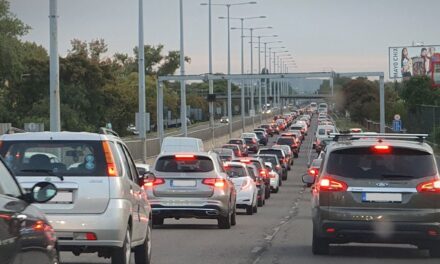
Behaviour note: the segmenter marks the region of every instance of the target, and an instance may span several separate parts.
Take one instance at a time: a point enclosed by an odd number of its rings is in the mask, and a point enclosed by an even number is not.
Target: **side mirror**
[[[302,176],[302,179],[303,183],[307,184],[307,186],[310,186],[315,183],[315,177],[311,176],[307,174],[306,174]]]
[[[55,197],[58,191],[55,185],[49,182],[39,182],[33,186],[30,192],[31,200],[33,202],[40,203],[44,203],[50,200],[54,197]]]

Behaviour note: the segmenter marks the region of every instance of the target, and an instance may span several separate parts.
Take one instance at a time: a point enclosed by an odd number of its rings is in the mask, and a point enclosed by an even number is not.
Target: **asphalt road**
[[[418,250],[414,247],[408,246],[386,245],[365,245],[355,244],[332,246],[330,256],[314,256],[311,251],[312,227],[310,205],[310,190],[305,188],[301,181],[301,176],[306,170],[309,154],[317,156],[310,148],[315,124],[312,124],[311,130],[301,149],[300,157],[295,160],[295,164],[288,176],[288,180],[283,183],[279,193],[273,194],[264,207],[258,208],[258,213],[252,216],[245,215],[242,210],[237,219],[237,225],[229,230],[219,230],[215,220],[206,220],[188,219],[180,220],[166,219],[163,227],[153,230],[153,264],[159,264],[189,263],[247,264],[268,263],[272,264],[297,263],[389,263],[438,263],[437,259],[429,259],[427,252]],[[93,254],[82,255],[75,258],[71,253],[61,253],[62,263],[109,263],[109,260],[99,258]],[[275,136],[270,142],[275,142]]]

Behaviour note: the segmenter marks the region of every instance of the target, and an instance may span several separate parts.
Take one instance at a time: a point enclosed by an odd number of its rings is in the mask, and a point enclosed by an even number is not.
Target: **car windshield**
[[[237,144],[240,145],[244,143],[240,140],[230,140],[229,143],[233,144]]]
[[[225,166],[225,170],[229,177],[234,178],[245,177],[247,176],[246,171],[243,167],[239,166]]]
[[[365,179],[375,179],[392,178],[393,174],[397,178],[404,176],[407,178],[419,178],[436,175],[437,170],[433,155],[427,152],[404,148],[391,148],[391,152],[382,154],[375,152],[373,148],[364,148],[350,148],[331,152],[326,164],[328,164],[326,169],[328,173],[348,178]]]
[[[184,172],[198,173],[209,172],[214,170],[214,165],[212,161],[209,157],[201,156],[197,156],[186,158],[182,158],[175,156],[166,156],[160,157],[156,163],[156,168],[155,166],[156,171],[161,172],[175,172],[186,173]]]
[[[0,153],[5,160],[8,167],[18,176],[48,176],[52,175],[73,176],[107,176],[107,165],[105,158],[101,141],[4,141],[0,149]]]

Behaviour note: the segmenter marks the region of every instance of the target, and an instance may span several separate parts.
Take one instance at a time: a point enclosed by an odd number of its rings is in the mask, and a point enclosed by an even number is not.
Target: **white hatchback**
[[[224,167],[226,172],[231,180],[234,184],[237,191],[236,206],[237,208],[246,209],[246,214],[251,215],[257,212],[257,202],[258,190],[256,184],[256,178],[252,178],[251,174],[247,171],[246,165],[240,162],[227,162]]]

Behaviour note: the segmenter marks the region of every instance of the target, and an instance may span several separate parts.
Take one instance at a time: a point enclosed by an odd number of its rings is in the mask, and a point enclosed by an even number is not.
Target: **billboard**
[[[431,76],[433,72],[432,65],[431,61],[433,56],[440,52],[440,45],[433,45],[429,46],[419,46],[397,47],[389,47],[389,76],[391,79],[400,78],[408,78],[412,76],[417,76],[426,75]]]

